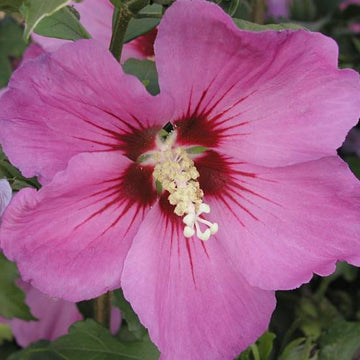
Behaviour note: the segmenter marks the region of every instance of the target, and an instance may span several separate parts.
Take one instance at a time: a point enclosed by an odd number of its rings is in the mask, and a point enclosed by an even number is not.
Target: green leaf
[[[273,347],[273,343],[276,336],[274,333],[269,332],[265,332],[256,342],[256,343],[251,345],[244,351],[240,355],[236,360],[268,360],[272,351]]]
[[[339,321],[331,327],[328,330],[323,336],[320,343],[320,353],[319,360],[346,360],[353,359],[354,354],[360,349],[360,323],[355,323],[343,321]]]
[[[302,297],[299,302],[299,306],[296,311],[299,322],[300,328],[305,335],[314,339],[317,339],[321,334],[323,330],[328,328],[333,323],[334,319],[342,319],[341,315],[333,304],[325,297],[320,297],[313,296],[309,297]]]
[[[15,342],[11,341],[6,341],[5,343],[0,346],[0,359],[4,359],[8,360],[10,355],[18,351],[19,349]]]
[[[37,178],[26,179],[28,178],[23,177],[19,170],[12,165],[2,151],[1,146],[0,147],[0,178],[6,178],[9,182],[13,190],[17,191],[25,187],[33,187],[39,189],[40,185],[36,179]]]
[[[24,39],[27,41],[35,28],[39,23],[43,19],[48,16],[52,15],[59,10],[69,4],[71,0],[53,0],[49,1],[39,0],[25,0],[22,8],[22,12],[25,18],[25,22]]]
[[[313,0],[292,0],[291,5],[291,17],[292,19],[301,20],[307,20],[307,21],[315,19],[316,15],[316,8]]]
[[[23,291],[15,285],[15,281],[19,276],[17,269],[14,263],[11,262],[6,259],[3,254],[0,254],[0,316],[7,318],[14,318],[12,317],[20,318],[26,320],[36,320],[31,314],[29,309],[25,302],[25,295]]]
[[[90,34],[87,31],[81,24],[77,17],[72,10],[68,7],[63,7],[63,8],[53,14],[53,15],[46,17],[40,21],[38,25],[35,27],[34,32],[40,35],[44,36],[57,38],[71,40],[75,41],[81,39],[87,39],[91,38]]]
[[[93,320],[89,319],[84,321],[78,322],[70,327],[69,334],[62,337],[51,343],[43,342],[38,343],[31,347],[12,355],[8,360],[101,360],[157,360],[159,356],[159,352],[148,340],[125,343],[121,342],[111,335],[104,327]]]
[[[49,348],[50,342],[43,340],[32,344],[27,348],[20,351],[14,352],[11,356],[6,359],[8,360],[65,360],[61,356],[57,354]]]
[[[23,31],[19,24],[14,21],[10,18],[6,18],[0,22],[0,88],[6,86],[8,82],[12,72],[12,68],[11,64],[10,57],[20,58],[22,54],[25,49],[26,45],[22,37]]]
[[[9,18],[7,18],[0,22],[0,52],[1,56],[6,56],[21,57],[26,47],[26,45],[22,38],[22,28],[16,22]]]
[[[344,159],[348,164],[351,170],[355,175],[356,177],[360,179],[360,158],[355,155],[351,156],[348,156]]]
[[[314,351],[314,344],[312,344],[311,339],[299,338],[288,344],[281,355],[278,360],[317,360],[318,358],[317,352]]]
[[[268,331],[269,332],[266,332],[258,339],[257,344],[258,350],[260,357],[261,360],[265,360],[269,359],[271,353],[273,348],[273,344],[276,337],[276,335],[275,334]]]
[[[93,320],[89,319],[82,322],[78,322],[71,327],[69,335],[60,338],[49,347],[58,354],[62,355],[64,359],[73,360],[88,360],[89,358],[103,360],[125,360],[129,359],[149,360],[156,359],[159,355],[157,351],[153,352],[146,343],[138,342],[122,343],[115,338],[104,328]]]
[[[113,304],[121,310],[122,318],[125,319],[128,326],[129,331],[133,333],[137,339],[142,339],[147,332],[146,328],[142,325],[137,315],[133,310],[129,302],[125,298],[121,289],[113,291],[114,297]]]
[[[124,42],[128,42],[150,31],[154,28],[159,24],[160,20],[159,18],[131,18],[130,22],[126,31]],[[142,13],[150,14],[152,13],[157,14],[161,13],[162,9],[162,5],[152,4],[154,5],[149,5],[142,9],[139,15],[140,17]]]
[[[0,344],[1,346],[4,342],[5,341],[11,341],[13,337],[11,329],[9,325],[4,323],[0,323]]]
[[[287,29],[291,29],[295,30],[304,29],[303,27],[297,24],[288,23],[278,24],[273,24],[261,25],[244,20],[235,18],[233,18],[233,20],[237,27],[243,30],[254,31],[258,31],[275,30],[277,31]]]
[[[160,92],[158,81],[158,76],[155,64],[156,63],[150,60],[146,60],[128,59],[123,65],[123,69],[125,73],[129,74],[134,75],[142,82],[150,94],[155,95]]]
[[[252,357],[253,351],[252,353],[251,347],[249,347],[241,353],[237,359],[238,360],[253,360],[253,355]]]
[[[9,12],[15,12],[19,11],[19,9],[23,2],[23,0],[0,0],[0,11]]]
[[[10,61],[7,56],[2,56],[2,53],[0,56],[0,88],[2,88],[6,86],[7,85],[12,73],[12,69]]]

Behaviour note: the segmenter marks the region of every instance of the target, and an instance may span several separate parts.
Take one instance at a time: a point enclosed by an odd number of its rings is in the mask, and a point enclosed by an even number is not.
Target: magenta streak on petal
[[[112,199],[106,203],[98,210],[88,217],[75,227],[76,230],[95,217],[116,204],[118,209],[124,204],[126,204],[117,218],[105,229],[101,235],[103,235],[110,229],[115,226],[133,205],[136,204],[136,210],[133,218],[128,227],[129,230],[140,211],[143,211],[155,201],[156,197],[156,193],[153,187],[152,180],[152,168],[140,166],[134,163],[129,166],[119,178],[112,179],[104,181],[104,183],[114,184],[105,189],[91,195],[90,197],[95,197],[94,203],[99,202],[103,202],[108,198]],[[98,195],[104,195],[99,198]]]
[[[129,114],[138,125],[138,128],[108,110],[100,109],[102,111],[116,119],[127,127],[128,130],[121,128],[117,131],[112,130],[96,124],[91,121],[86,119],[81,119],[85,122],[109,135],[104,135],[107,137],[116,141],[116,143],[109,143],[81,137],[73,137],[81,140],[91,142],[109,147],[107,151],[122,150],[125,156],[126,156],[135,162],[140,155],[154,147],[155,139],[156,134],[160,131],[160,127],[144,127],[140,120],[132,114]]]
[[[246,178],[258,178],[259,180],[268,181],[268,180],[259,178],[257,174],[233,169],[231,165],[241,165],[241,163],[232,162],[224,156],[212,150],[206,152],[204,156],[195,160],[196,166],[200,174],[199,181],[201,189],[203,190],[206,197],[213,196],[221,200],[225,206],[229,209],[238,220],[241,225],[245,227],[245,225],[233,210],[229,203],[233,202],[255,220],[259,221],[259,218],[250,211],[244,204],[239,201],[241,199],[254,205],[251,201],[243,195],[247,193],[278,205],[271,200],[254,191],[247,187]],[[232,174],[235,174],[244,178],[243,182],[236,181]]]
[[[192,276],[193,281],[196,288],[196,284],[194,272],[194,266],[192,257],[191,252],[190,244],[190,240],[191,239],[187,238],[185,239],[187,252],[190,263],[191,270]]]
[[[235,134],[223,134],[226,132],[248,124],[248,122],[246,121],[227,126],[228,127],[220,127],[229,121],[241,115],[240,113],[230,116],[227,118],[223,118],[231,109],[246,100],[257,91],[254,91],[247,95],[242,97],[233,104],[214,116],[210,115],[220,103],[231,91],[236,85],[236,83],[233,84],[210,106],[217,93],[212,96],[208,101],[203,110],[199,110],[206,98],[208,93],[216,78],[215,76],[206,89],[202,93],[200,98],[194,110],[191,112],[192,104],[192,91],[190,94],[188,107],[185,115],[179,120],[175,121],[175,125],[178,130],[179,134],[178,138],[180,143],[201,145],[211,147],[216,147],[219,145],[221,138],[230,136]],[[248,133],[243,133],[235,135],[245,135]]]
[[[171,233],[170,246],[171,251],[173,248],[173,240],[176,231],[176,238],[178,241],[184,241],[186,246],[186,250],[188,258],[194,284],[196,287],[195,273],[193,257],[192,254],[190,241],[200,241],[202,245],[202,248],[208,259],[210,259],[209,255],[206,249],[206,244],[202,241],[197,239],[191,238],[192,239],[186,238],[182,235],[183,227],[182,218],[178,216],[174,213],[174,206],[170,204],[167,198],[169,194],[165,193],[160,198],[159,202],[160,208],[165,218],[165,233]],[[178,242],[177,247],[177,255],[180,259],[180,245]]]

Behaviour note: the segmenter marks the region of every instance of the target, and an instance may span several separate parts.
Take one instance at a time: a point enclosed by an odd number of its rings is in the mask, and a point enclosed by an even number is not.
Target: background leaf
[[[142,341],[123,343],[111,335],[104,327],[92,320],[88,319],[74,324],[70,329],[68,334],[50,343],[42,341],[12,355],[8,360],[103,360],[157,360],[159,356],[157,349],[146,339]]]
[[[15,285],[15,281],[19,276],[17,269],[14,263],[11,262],[6,259],[3,254],[0,254],[0,316],[7,318],[14,318],[12,317],[20,318],[26,320],[36,320],[31,314],[29,309],[25,302],[25,293],[19,288]]]
[[[279,360],[318,360],[318,355],[314,350],[314,346],[310,339],[298,338],[287,345],[283,353],[279,358]]]
[[[3,152],[0,145],[0,178],[6,178],[9,182],[13,190],[17,191],[25,187],[33,187],[39,189],[40,185],[35,177],[30,179],[23,177],[20,171],[11,164]]]
[[[143,83],[146,88],[152,95],[157,95],[160,91],[158,81],[158,76],[156,68],[155,62],[150,60],[146,60],[128,59],[123,65],[123,69],[125,73],[129,74],[134,75]]]
[[[243,30],[256,31],[277,30],[292,29],[296,30],[300,29],[304,29],[304,27],[300,25],[291,23],[273,24],[261,25],[244,20],[235,18],[233,18],[233,20],[237,27]]]
[[[130,304],[124,297],[122,290],[118,289],[113,292],[114,299],[112,304],[117,307],[121,310],[122,318],[126,321],[128,329],[137,339],[141,339],[147,334],[147,330],[141,323],[137,315],[133,310]]]
[[[35,28],[34,32],[40,35],[44,36],[57,38],[71,40],[75,41],[81,39],[87,39],[91,38],[90,34],[87,31],[82,25],[79,20],[74,13],[69,7],[64,7],[53,14],[42,19]]]
[[[0,9],[1,11],[10,12],[14,12],[19,11],[19,9],[23,2],[23,0],[0,0]]]
[[[44,18],[53,14],[65,6],[70,3],[70,0],[53,0],[49,1],[39,0],[25,0],[22,8],[22,12],[25,18],[25,22],[24,39],[27,40],[29,39],[30,35],[39,22]]]
[[[128,42],[148,32],[154,28],[159,24],[160,20],[159,18],[132,18],[126,31],[124,43]],[[150,13],[157,14],[161,13],[162,9],[162,5],[152,4],[154,5],[149,5],[140,11],[140,17],[142,13],[152,14]]]
[[[339,321],[327,330],[328,331],[323,335],[321,343],[320,342],[321,348],[320,353],[319,360],[348,360],[353,359],[353,357],[360,349],[360,323],[349,322],[343,321]]]
[[[12,72],[12,68],[10,59],[11,57],[18,58],[22,56],[22,54],[26,47],[26,45],[22,38],[23,31],[19,24],[10,18],[6,18],[0,22],[0,88],[6,86],[8,82]]]

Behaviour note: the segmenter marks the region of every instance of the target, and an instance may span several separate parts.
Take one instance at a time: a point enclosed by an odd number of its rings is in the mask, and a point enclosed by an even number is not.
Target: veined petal
[[[204,243],[197,239],[187,239],[183,236],[181,219],[173,214],[167,200],[164,196],[160,201],[160,206],[156,206],[148,213],[137,234],[125,263],[122,279],[122,286],[124,293],[145,326],[149,329],[150,337],[158,346],[162,354],[161,359],[172,360],[188,359],[195,360],[219,360],[232,359],[239,354],[241,350],[256,340],[266,328],[275,305],[274,292],[261,290],[250,286],[240,273],[236,271],[236,267],[227,255],[221,242],[215,241]]]
[[[199,0],[179,0],[167,11],[160,26],[155,44],[155,53],[161,91],[167,91],[173,95],[177,110],[173,120],[179,131],[178,141],[187,144],[194,144],[217,148],[228,154],[258,165],[274,167],[288,165],[336,154],[336,150],[342,143],[348,130],[357,122],[360,112],[360,83],[358,74],[351,70],[337,70],[338,49],[335,41],[320,34],[302,30],[251,32],[239,30],[230,18],[215,4]]]
[[[0,179],[0,218],[3,213],[5,209],[9,203],[11,199],[12,195],[12,190],[9,183],[6,179]]]
[[[37,192],[32,189],[21,190],[14,198],[4,214],[0,231],[0,244],[6,256],[10,259],[16,261],[23,279],[52,297],[58,297],[71,301],[77,301],[95,297],[109,290],[120,287],[120,278],[125,257],[140,223],[147,209],[155,201],[156,193],[152,185],[151,169],[140,167],[117,152],[112,153],[80,154],[72,158],[66,170],[58,173],[51,182]]]
[[[55,173],[65,168],[69,159],[76,154],[83,152],[89,152],[121,150],[126,155],[134,160],[154,145],[154,136],[172,114],[172,103],[165,97],[152,97],[135,77],[123,73],[120,66],[108,51],[93,40],[84,40],[71,44],[67,44],[53,54],[47,54],[26,63],[15,73],[9,85],[8,91],[0,98],[0,124],[1,128],[0,141],[11,162],[19,167],[26,177],[39,176],[43,184],[51,179]]]
[[[218,233],[208,241],[221,242],[237,262],[240,270],[251,284],[266,289],[288,289],[297,287],[310,280],[313,274],[327,275],[334,271],[336,260],[346,260],[354,263],[359,262],[360,246],[359,235],[360,231],[359,216],[360,184],[350,171],[345,163],[337,157],[329,157],[314,161],[281,168],[265,168],[234,161],[222,155],[211,152],[198,161],[197,166],[200,173],[199,182],[206,195],[205,200],[211,207],[211,221],[216,221],[219,225]]]

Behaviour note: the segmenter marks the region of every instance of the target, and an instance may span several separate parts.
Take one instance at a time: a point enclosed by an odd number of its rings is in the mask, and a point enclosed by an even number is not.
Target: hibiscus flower
[[[37,176],[43,185],[42,190],[24,189],[17,194],[4,214],[0,240],[6,256],[16,261],[23,278],[49,295],[76,301],[94,297],[120,286],[162,353],[161,359],[221,360],[233,358],[264,331],[275,305],[273,290],[294,288],[309,280],[314,272],[325,276],[333,271],[338,259],[360,265],[359,216],[359,184],[346,165],[337,157],[336,150],[342,143],[348,130],[357,122],[360,108],[360,86],[358,74],[351,70],[337,70],[337,43],[323,35],[302,30],[253,32],[241,31],[217,5],[199,0],[179,0],[168,9],[160,25],[155,45],[155,56],[161,93],[152,97],[137,79],[124,73],[113,57],[94,41],[86,40],[64,46],[57,51],[25,64],[16,72],[0,102],[1,143],[10,160],[28,177]]]

